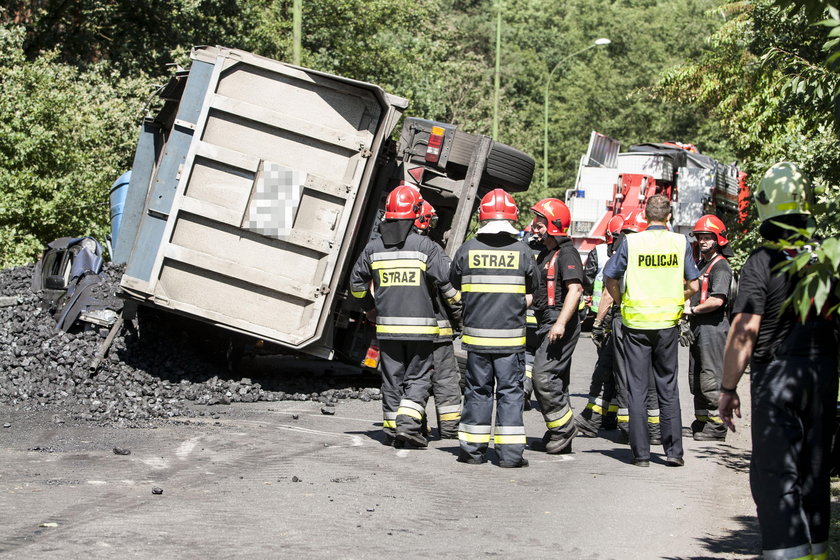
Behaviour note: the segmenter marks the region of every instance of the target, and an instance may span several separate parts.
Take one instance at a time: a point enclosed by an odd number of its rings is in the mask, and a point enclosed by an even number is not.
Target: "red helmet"
[[[388,196],[386,200],[386,211],[384,217],[386,219],[415,219],[421,207],[423,200],[421,195],[418,189],[405,185],[399,185]]]
[[[694,227],[693,232],[694,234],[701,233],[715,234],[718,245],[722,247],[727,245],[728,243],[726,227],[720,218],[714,215],[703,215],[697,222]]]
[[[437,216],[436,211],[431,204],[424,200],[422,203],[418,216],[414,223],[415,227],[420,230],[427,230],[434,227],[437,221]]]
[[[497,188],[486,194],[482,199],[479,208],[479,221],[494,220],[507,220],[514,221],[518,219],[518,212],[516,204],[511,195],[501,189]]]
[[[648,227],[648,222],[644,215],[643,209],[639,208],[631,211],[629,215],[625,219],[622,229],[622,231],[629,231],[637,233],[644,231]]]
[[[625,221],[624,217],[619,214],[615,214],[609,221],[607,226],[606,233],[607,242],[611,244],[615,237],[619,235],[624,226]]]
[[[531,209],[538,217],[544,217],[547,221],[547,234],[553,236],[566,236],[568,228],[571,222],[571,214],[565,203],[558,199],[552,198],[546,198],[535,204]]]

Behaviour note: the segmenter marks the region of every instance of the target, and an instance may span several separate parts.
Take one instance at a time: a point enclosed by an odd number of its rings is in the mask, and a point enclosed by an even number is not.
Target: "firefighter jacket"
[[[463,315],[462,348],[471,351],[485,353],[514,353],[524,350],[526,334],[526,294],[534,292],[539,285],[539,275],[530,247],[507,234],[480,235],[461,246],[454,256],[450,274],[451,285],[462,292]]]
[[[591,290],[591,302],[592,308],[597,312],[604,289],[604,268],[609,258],[608,244],[604,243],[598,245],[589,252],[584,268],[584,276],[587,289]]]
[[[375,306],[377,312],[376,333],[379,339],[422,340],[435,340],[439,334],[438,321],[431,295],[439,289],[446,297],[455,301],[459,296],[457,290],[453,289],[447,278],[448,271],[442,250],[432,240],[410,231],[402,242],[392,245],[386,245],[382,237],[369,242],[358,259],[351,273],[350,282],[352,295],[361,301],[362,307],[368,309]],[[369,291],[372,284],[372,300]]]
[[[462,313],[462,307],[460,297],[460,293],[448,282],[442,287],[437,287],[433,291],[432,297],[439,331],[436,342],[445,342],[452,341],[454,337],[454,330],[460,326]],[[451,266],[451,259],[441,250],[442,259],[444,260],[447,280]]]

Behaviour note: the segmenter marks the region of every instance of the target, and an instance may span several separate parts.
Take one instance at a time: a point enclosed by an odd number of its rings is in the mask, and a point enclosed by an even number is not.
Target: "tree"
[[[91,235],[103,240],[109,222],[108,201],[109,186],[130,164],[137,133],[136,120],[149,92],[144,79],[122,80],[117,78],[108,64],[95,65],[86,71],[58,62],[56,53],[50,53],[31,62],[26,60],[24,48],[24,31],[20,27],[0,27],[0,201],[0,266],[7,267],[32,262],[45,243],[57,237]]]

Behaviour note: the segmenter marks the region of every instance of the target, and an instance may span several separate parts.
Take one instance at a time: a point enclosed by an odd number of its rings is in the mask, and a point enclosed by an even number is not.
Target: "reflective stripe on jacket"
[[[675,326],[683,313],[684,299],[684,263],[686,247],[686,240],[683,235],[662,229],[644,231],[627,237],[625,241],[628,253],[627,268],[625,274],[625,288],[621,305],[623,324],[630,328],[649,330],[668,328]]]

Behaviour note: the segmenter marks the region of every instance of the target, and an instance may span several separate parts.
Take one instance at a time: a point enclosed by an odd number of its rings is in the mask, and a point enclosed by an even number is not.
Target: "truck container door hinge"
[[[372,153],[368,147],[364,145],[360,145],[359,151],[362,158],[370,158],[372,155]]]

